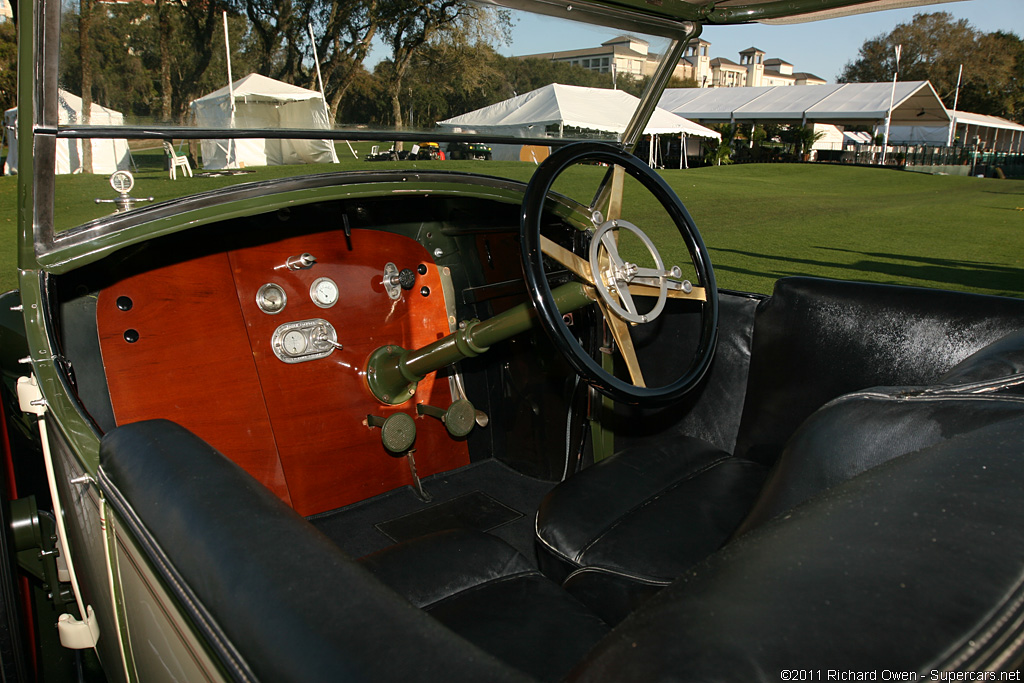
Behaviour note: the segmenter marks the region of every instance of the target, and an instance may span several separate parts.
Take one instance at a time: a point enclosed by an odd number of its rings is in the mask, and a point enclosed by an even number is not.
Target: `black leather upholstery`
[[[736,533],[742,533],[803,502],[813,496],[897,456],[925,448],[984,426],[1024,416],[1024,398],[928,391],[917,388],[881,388],[847,395],[835,400],[812,415],[790,440],[752,509]]]
[[[1017,331],[1009,334],[981,349],[962,361],[938,379],[938,384],[956,387],[963,391],[1017,393],[1024,393],[1024,335],[1024,331]],[[964,385],[976,385],[970,387]]]
[[[778,681],[782,670],[857,672],[911,672],[928,681],[931,671],[996,669],[1009,671],[1021,666],[1024,582],[1024,418],[994,424],[897,459],[866,472],[732,542],[649,601],[605,638],[575,672],[574,681]]]
[[[698,439],[685,438],[670,445],[658,442],[617,454],[556,487],[557,495],[549,495],[542,503],[536,520],[541,551],[561,561],[561,575],[551,566],[552,575],[558,580],[574,569],[587,566],[645,579],[661,579],[666,584],[678,575],[678,568],[695,564],[722,545],[742,519],[767,473],[764,466],[732,457]]]
[[[753,321],[749,377],[733,455],[671,429],[645,439],[630,434],[619,453],[557,486],[542,503],[537,520],[538,544],[545,572],[558,580],[573,572],[564,585],[611,622],[722,545],[734,531],[747,531],[809,497],[893,457],[1020,414],[1021,404],[1006,395],[1023,381],[1020,376],[1000,377],[1024,368],[1023,333],[1010,331],[1024,329],[1024,301],[945,292],[802,278],[780,279],[771,298],[759,303]],[[877,389],[838,397],[884,383],[926,385],[943,385]],[[780,460],[759,497],[767,467]],[[723,320],[728,329],[744,328]],[[756,500],[754,512],[744,520]]]
[[[786,441],[806,418],[827,402],[844,394],[876,386],[925,385],[937,382],[942,375],[970,355],[1011,332],[1024,328],[1024,301],[956,292],[799,277],[779,279],[770,298],[759,306],[755,320],[749,377],[735,455],[770,465],[778,458]]]
[[[361,562],[386,584],[426,611],[450,629],[491,654],[540,680],[560,681],[593,645],[609,631],[608,626],[553,582],[534,569],[526,559],[504,541],[484,533],[466,530],[453,530],[434,534],[393,546],[363,558]]]
[[[398,596],[236,465],[183,428],[163,419],[121,426],[105,435],[101,445],[99,483],[109,503],[141,544],[151,562],[205,636],[228,674],[238,680],[333,682],[341,680],[524,680],[519,672],[477,648]]]
[[[810,416],[790,439],[751,511],[736,533],[742,533],[801,503],[816,494],[900,455],[922,449],[988,425],[1024,416],[1024,397],[1017,393],[1024,382],[1024,331],[1008,334],[961,361],[930,387],[878,387],[845,395],[827,404]]]

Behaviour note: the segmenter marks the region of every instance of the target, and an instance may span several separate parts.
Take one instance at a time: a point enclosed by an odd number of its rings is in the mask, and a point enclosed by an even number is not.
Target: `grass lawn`
[[[738,165],[684,170],[665,170],[663,175],[689,208],[710,250],[720,288],[769,293],[775,278],[796,274],[955,289],[1024,297],[1024,181],[934,176],[878,169],[820,165]],[[158,200],[235,183],[310,172],[403,168],[465,170],[526,180],[535,168],[533,164],[517,162],[361,162],[371,143],[359,143],[355,160],[344,144],[339,146],[340,165],[259,168],[243,176],[169,180],[158,151],[134,153],[139,168],[134,196],[155,196]],[[105,176],[60,176],[57,188],[56,220],[66,226],[107,213],[111,205],[95,206],[93,197],[113,197]],[[0,291],[15,287],[15,177],[0,177]],[[601,170],[584,169],[580,183],[591,183]]]

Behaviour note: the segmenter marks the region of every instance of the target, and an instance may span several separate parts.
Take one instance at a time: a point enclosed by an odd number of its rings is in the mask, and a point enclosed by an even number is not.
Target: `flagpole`
[[[900,44],[895,47],[896,65],[894,71],[889,108],[887,112],[885,134],[881,160],[881,164],[885,166],[886,154],[889,141],[891,118],[894,101],[895,87],[897,78],[902,47]]]
[[[331,119],[330,111],[327,104],[325,90],[321,72],[316,44],[315,36],[312,23],[308,23],[308,27],[312,49],[319,87],[323,101],[325,117],[329,128],[333,128],[333,123]],[[358,156],[352,147],[350,143],[346,140],[348,146],[354,157],[358,159]],[[333,148],[332,142],[332,154],[334,158],[334,163],[339,163],[336,152]]]

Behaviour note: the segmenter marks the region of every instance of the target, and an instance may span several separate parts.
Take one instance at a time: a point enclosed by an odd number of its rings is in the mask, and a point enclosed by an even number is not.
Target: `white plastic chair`
[[[186,156],[176,154],[174,149],[171,143],[165,140],[163,144],[164,149],[169,161],[169,176],[172,180],[176,179],[177,169],[180,167],[189,177],[193,176],[190,164]]]

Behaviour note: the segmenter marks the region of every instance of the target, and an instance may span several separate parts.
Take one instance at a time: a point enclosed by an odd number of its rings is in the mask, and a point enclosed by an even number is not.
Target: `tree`
[[[892,79],[895,68],[895,45],[902,45],[899,74],[900,81],[929,80],[947,107],[952,109],[960,64],[964,67],[958,109],[1021,120],[1021,106],[1024,101],[1024,47],[1020,38],[1014,34],[1001,32],[986,34],[979,32],[963,19],[956,20],[947,12],[916,14],[911,22],[897,25],[892,32],[869,39],[860,47],[858,60],[846,63],[838,82],[886,82]]]
[[[17,99],[17,45],[16,24],[12,22],[0,23],[0,112],[15,106]]]
[[[92,19],[92,0],[81,0],[80,5],[79,28],[79,52],[81,59],[81,92],[83,116],[82,124],[89,125],[92,104],[93,60],[93,55],[91,47],[90,30]],[[87,140],[83,142],[82,169],[86,173],[92,173],[93,169],[92,148],[91,142]]]
[[[404,126],[401,104],[404,80],[414,56],[427,45],[438,45],[443,41],[462,47],[494,39],[504,26],[506,34],[510,25],[507,14],[461,0],[381,0],[381,35],[391,52],[391,60],[383,71],[387,78],[387,90],[391,104],[392,123],[398,130]]]

